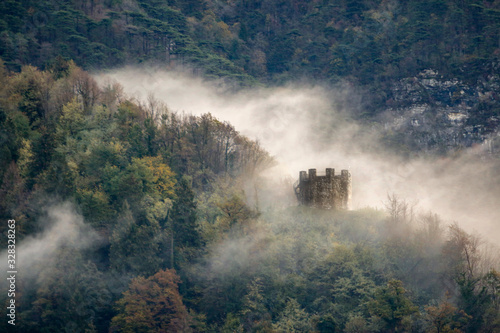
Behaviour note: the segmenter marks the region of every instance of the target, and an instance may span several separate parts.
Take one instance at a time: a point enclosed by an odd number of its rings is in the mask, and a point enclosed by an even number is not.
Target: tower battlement
[[[317,208],[341,210],[349,210],[352,195],[351,180],[351,175],[348,170],[341,170],[340,175],[335,175],[335,170],[332,168],[327,168],[324,176],[317,175],[316,169],[309,169],[308,172],[304,171],[300,171],[299,175],[299,179],[294,188],[295,193],[300,204]]]

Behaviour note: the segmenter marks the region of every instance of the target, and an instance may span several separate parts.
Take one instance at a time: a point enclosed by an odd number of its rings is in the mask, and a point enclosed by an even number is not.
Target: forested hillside
[[[16,296],[17,314],[16,329],[23,332],[308,332],[493,332],[500,329],[500,279],[497,250],[483,245],[479,235],[466,233],[458,224],[447,225],[436,214],[415,214],[414,206],[394,196],[386,198],[387,212],[370,209],[340,213],[297,207],[259,211],[258,206],[246,204],[245,185],[258,190],[260,171],[272,165],[272,159],[257,143],[239,134],[231,125],[206,114],[198,117],[174,113],[154,98],[143,104],[126,97],[117,83],[99,87],[88,73],[61,58],[46,72],[26,65],[19,74],[7,71],[2,65],[0,98],[1,162],[1,220],[15,219],[19,270]],[[2,224],[1,247],[7,248],[7,225]],[[3,332],[13,327],[4,320],[0,321]],[[7,292],[1,292],[2,304],[8,306]]]
[[[73,61],[85,70],[102,70],[129,65],[155,65],[164,69],[183,68],[203,77],[220,80],[234,87],[278,84],[301,81],[330,85],[354,87],[353,93],[360,96],[362,111],[355,117],[388,126],[386,145],[403,153],[445,153],[493,140],[490,151],[496,155],[500,152],[500,144],[497,139],[500,112],[498,91],[500,84],[500,2],[492,0],[443,0],[379,1],[357,0],[321,1],[266,1],[158,0],[26,1],[8,0],[0,3],[0,55],[9,70],[19,71],[23,65],[32,65],[44,69],[54,65],[57,56]],[[403,127],[392,123],[400,117],[406,119]],[[441,131],[447,127],[453,127],[452,133]],[[426,126],[417,128],[417,122]]]
[[[414,75],[427,68],[433,68],[449,78],[456,77],[474,82],[482,75],[497,67],[500,55],[500,2],[491,0],[471,0],[379,1],[357,0],[325,1],[200,1],[115,0],[75,1],[25,1],[7,0],[0,5],[1,56],[10,69],[19,70],[22,65],[48,66],[57,55],[72,59],[85,69],[95,69],[154,61],[167,65],[178,64],[189,64],[208,75],[227,76],[247,80],[254,77],[261,81],[303,77],[336,81],[343,79],[364,84],[379,84]]]
[[[121,83],[94,79],[96,74],[128,65],[161,73],[188,73],[235,96],[226,108],[235,114],[244,113],[243,103],[268,87],[318,85],[324,98],[313,111],[300,99],[305,109],[301,116],[285,104],[262,106],[262,113],[247,115],[250,128],[256,115],[281,130],[268,136],[274,141],[299,136],[322,148],[352,150],[353,161],[362,154],[361,145],[372,153],[356,164],[373,171],[381,160],[387,160],[366,184],[423,180],[436,187],[427,200],[436,203],[448,187],[461,196],[447,208],[477,204],[475,212],[497,206],[500,108],[500,2],[496,0],[340,0],[336,1],[206,0],[5,0],[0,3],[0,245],[5,273],[9,251],[17,250],[15,291],[5,278],[0,284],[0,302],[5,310],[15,298],[15,327],[5,315],[0,323],[3,332],[500,332],[500,249],[480,234],[430,212],[396,194],[364,193],[385,207],[329,212],[282,202],[293,196],[292,180],[276,177],[270,186],[266,172],[277,162],[256,139],[244,136],[233,125],[201,109],[194,115],[169,108],[169,95],[139,99],[126,94]],[[391,160],[411,161],[418,156],[418,163],[390,167]],[[310,117],[317,121],[310,127],[293,125]],[[272,96],[267,101],[286,97],[294,104],[293,93]],[[490,212],[475,215],[475,227]],[[496,225],[490,227],[489,239],[495,238]],[[426,162],[436,162],[434,170],[426,169]],[[259,88],[236,94],[247,86]],[[179,79],[187,90],[196,88]]]
[[[1,219],[15,219],[21,259],[25,258],[23,282],[17,301],[21,310],[18,322],[23,332],[60,331],[70,324],[79,330],[94,328],[106,332],[113,315],[113,303],[133,276],[151,276],[162,269],[184,267],[200,256],[207,241],[226,229],[241,218],[249,218],[253,213],[245,207],[239,187],[235,186],[240,178],[251,179],[262,166],[271,163],[271,158],[258,144],[239,134],[230,124],[217,120],[209,114],[198,117],[173,113],[162,104],[153,100],[146,106],[125,98],[119,85],[107,86],[101,89],[89,75],[71,62],[62,61],[49,71],[40,71],[33,67],[24,67],[19,74],[9,73],[1,65],[1,179]],[[204,226],[199,224],[197,206],[199,201],[212,222],[225,212],[234,220]],[[172,270],[172,288],[177,289],[177,278]],[[7,237],[1,237],[2,248],[7,248]],[[2,235],[7,233],[8,226],[2,223]],[[31,237],[36,235],[42,239],[40,244]],[[35,249],[34,258],[29,254]]]

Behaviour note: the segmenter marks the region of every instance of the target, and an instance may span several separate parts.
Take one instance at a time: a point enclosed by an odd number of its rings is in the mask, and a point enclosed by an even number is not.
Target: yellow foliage
[[[233,36],[232,35],[227,24],[225,22],[221,21],[217,22],[217,23],[221,37],[224,39],[229,39]]]
[[[83,114],[83,110],[80,104],[75,97],[73,100],[63,106],[62,113],[59,120],[58,129],[61,135],[67,136],[76,134],[82,127],[85,119]]]
[[[109,144],[110,149],[111,147],[112,152],[118,155],[124,154],[126,152],[126,148],[124,146],[122,142],[118,141],[111,141]]]
[[[34,154],[33,154],[31,141],[27,139],[22,139],[22,146],[19,150],[19,158],[17,164],[20,171],[20,173],[23,177],[27,177],[28,175],[29,169],[29,165],[32,163]]]
[[[138,160],[141,162],[150,170],[154,177],[153,182],[155,185],[156,189],[162,198],[172,198],[174,195],[175,179],[175,175],[174,173],[167,164],[165,164],[160,156],[153,157],[144,157]]]

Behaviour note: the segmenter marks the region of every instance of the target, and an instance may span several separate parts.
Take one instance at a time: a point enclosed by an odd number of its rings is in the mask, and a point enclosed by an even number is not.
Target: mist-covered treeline
[[[209,257],[191,268],[189,276],[194,284],[200,283],[201,308],[206,314],[208,322],[221,323],[215,331],[230,332],[493,332],[498,329],[499,311],[497,303],[499,273],[491,268],[498,259],[496,254],[482,250],[478,236],[465,233],[457,224],[445,225],[436,214],[414,214],[412,205],[391,195],[387,200],[387,213],[370,209],[341,213],[322,211],[300,207],[266,213],[241,227],[233,229],[223,242],[209,246]]]
[[[57,55],[87,70],[103,70],[138,64],[155,65],[164,70],[183,69],[205,78],[216,78],[236,86],[280,85],[291,82],[308,82],[352,88],[360,106],[355,118],[380,123],[387,129],[385,144],[407,155],[421,151],[445,154],[460,147],[469,147],[489,140],[492,152],[496,155],[499,145],[497,139],[500,113],[498,92],[500,65],[500,4],[498,0],[382,0],[291,1],[203,0],[129,0],[55,1],[10,0],[0,3],[0,56],[9,70],[18,72],[25,64],[47,69],[54,65]],[[349,105],[350,112],[358,106]]]
[[[415,206],[393,195],[385,199],[387,211],[368,209],[349,212],[330,212],[298,207],[260,209],[261,198],[259,172],[272,165],[273,159],[255,142],[241,135],[230,125],[207,114],[196,116],[174,112],[153,97],[141,102],[126,97],[120,85],[110,82],[99,86],[88,73],[59,57],[47,71],[28,66],[13,74],[0,65],[1,197],[0,216],[2,220],[15,219],[19,271],[16,298],[18,314],[16,328],[23,332],[275,332],[494,332],[500,328],[500,275],[498,269],[498,250],[455,224],[443,221],[433,213],[419,214]],[[6,225],[2,223],[1,248],[6,249]],[[2,304],[6,304],[6,292],[1,291]],[[9,325],[3,320],[0,327],[6,331]]]
[[[112,84],[99,88],[91,76],[72,63],[61,60],[47,72],[28,66],[19,73],[10,73],[1,66],[1,211],[1,219],[15,219],[20,253],[19,265],[27,272],[19,299],[21,311],[19,325],[26,331],[59,331],[72,323],[82,330],[93,325],[100,331],[106,331],[111,319],[114,300],[131,278],[140,275],[150,276],[163,268],[178,268],[197,257],[205,243],[197,224],[197,197],[195,193],[212,193],[217,187],[243,176],[252,178],[261,166],[271,162],[269,155],[255,142],[239,134],[230,124],[217,120],[209,114],[198,117],[171,112],[163,105],[151,98],[145,106],[124,97],[119,86]],[[218,205],[242,205],[235,187],[229,184],[218,200],[212,202]],[[117,278],[116,287],[106,285]],[[7,232],[7,225],[2,223],[2,234]],[[0,242],[6,249],[6,235]]]

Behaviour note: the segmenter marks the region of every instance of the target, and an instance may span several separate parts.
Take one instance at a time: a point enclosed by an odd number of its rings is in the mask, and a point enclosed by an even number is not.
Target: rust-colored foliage
[[[189,316],[178,290],[178,286],[180,279],[174,270],[165,269],[167,270],[161,270],[154,275],[148,278],[138,277],[132,280],[127,291],[123,293],[123,298],[118,301],[119,314],[112,319],[112,331],[117,332],[189,332]]]
[[[424,309],[426,309],[427,317],[430,325],[429,328],[429,332],[446,333],[458,333],[462,332],[467,322],[471,317],[462,310],[460,310],[448,301],[450,297],[447,293],[446,299],[441,302],[438,306],[428,306]]]

